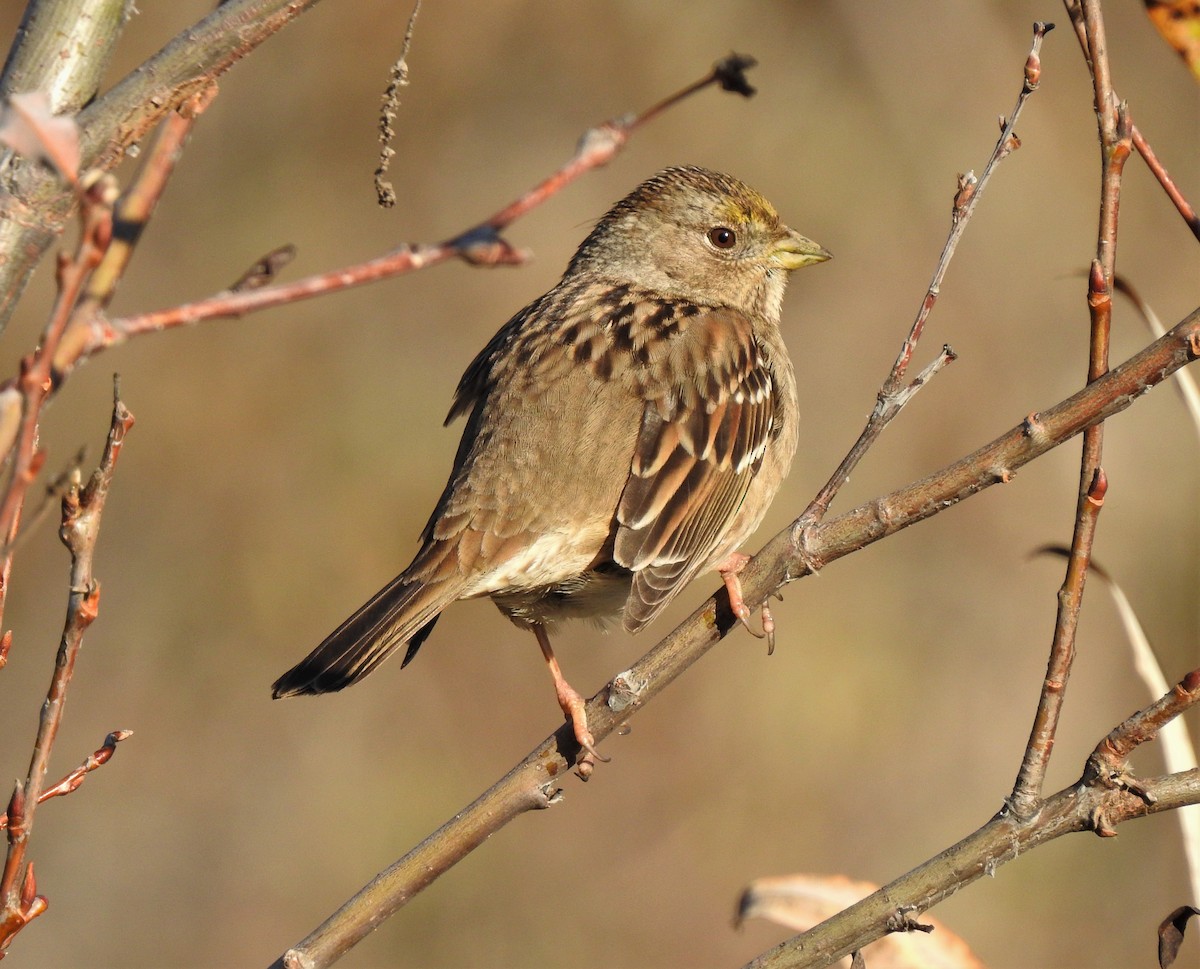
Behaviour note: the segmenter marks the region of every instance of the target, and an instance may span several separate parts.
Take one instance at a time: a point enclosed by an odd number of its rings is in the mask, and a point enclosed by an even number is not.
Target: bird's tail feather
[[[382,589],[333,632],[302,661],[279,678],[272,686],[272,697],[277,698],[296,695],[317,694],[341,690],[368,675],[399,646],[408,643],[408,649],[402,665],[407,665],[431,630],[441,611],[457,597],[456,583],[448,581],[428,583],[409,580],[402,574]]]

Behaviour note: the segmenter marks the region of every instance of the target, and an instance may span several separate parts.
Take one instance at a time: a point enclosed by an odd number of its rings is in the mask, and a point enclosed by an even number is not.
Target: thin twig
[[[396,197],[394,186],[385,178],[396,151],[390,146],[396,134],[392,124],[398,111],[400,89],[409,85],[409,69],[407,60],[411,47],[415,26],[421,7],[421,0],[416,0],[408,20],[399,57],[391,68],[389,82],[382,98],[379,126],[380,155],[378,167],[374,173],[374,181],[378,204],[388,209],[395,205]]]
[[[137,245],[164,192],[189,137],[199,117],[217,95],[216,83],[206,86],[168,116],[160,127],[152,146],[129,187],[119,197],[113,207],[111,242],[89,279],[81,298],[73,309],[67,329],[54,354],[53,371],[57,385],[61,383],[65,370],[63,362],[75,361],[80,351],[79,344],[90,330],[89,323],[108,307],[130,263]]]
[[[1196,238],[1200,241],[1200,215],[1184,196],[1137,126],[1130,121],[1130,132],[1133,146],[1138,152]],[[1079,43],[1090,66],[1089,42],[1084,18],[1077,0],[1068,4],[1068,11]]]
[[[158,205],[191,133],[200,116],[214,100],[218,90],[216,83],[209,85],[183,103],[164,120],[134,179],[115,204],[113,216],[113,241],[88,283],[85,299],[94,303],[99,310],[108,306],[128,266],[140,237]]]
[[[20,530],[12,546],[13,551],[20,549],[35,531],[38,525],[47,517],[54,506],[59,504],[73,477],[86,459],[87,453],[86,447],[81,447],[67,464],[66,468],[54,476],[45,486],[45,492],[42,500],[31,515],[24,515]],[[0,545],[0,554],[8,550]]]
[[[4,550],[0,568],[0,624],[3,617],[13,560],[13,544],[17,535],[27,493],[44,459],[37,445],[41,413],[54,385],[53,359],[89,276],[99,263],[111,239],[112,225],[112,207],[116,193],[112,176],[100,176],[83,190],[80,239],[74,256],[60,258],[58,269],[58,295],[37,349],[22,360],[21,374],[16,383],[19,398],[9,399],[20,404],[20,422],[9,422],[16,430],[16,442],[2,442],[16,449],[8,482],[0,502],[0,537]],[[8,446],[0,448],[0,454],[8,454]]]
[[[101,746],[85,758],[83,762],[54,785],[46,789],[39,795],[38,804],[43,803],[52,798],[69,794],[78,789],[87,775],[107,763],[115,752],[116,745],[132,736],[133,730],[117,730],[107,734]],[[0,813],[0,829],[6,828],[9,823],[8,813]]]
[[[1018,469],[1097,422],[1116,415],[1183,366],[1200,356],[1200,307],[1165,336],[1063,402],[1022,422],[1003,436],[927,478],[865,504],[841,516],[797,530],[796,523],[779,532],[739,574],[747,601],[765,601],[788,581],[815,571],[903,528],[930,517],[995,484],[1010,481]],[[491,788],[361,890],[325,922],[273,964],[273,969],[326,967],[513,818],[558,802],[558,783],[568,775],[579,749],[569,724],[564,724]],[[597,743],[615,731],[737,626],[723,591],[711,598],[629,669],[614,678],[587,703],[587,721]]]
[[[1090,759],[1080,780],[1045,799],[1037,816],[1022,819],[1005,809],[972,834],[925,863],[811,929],[788,940],[746,965],[745,969],[815,969],[835,964],[837,960],[884,936],[898,920],[910,920],[1018,856],[1063,835],[1090,830],[1103,837],[1115,832],[1118,823],[1200,803],[1200,769],[1135,781],[1123,774],[1120,784],[1102,775]],[[1174,717],[1194,701],[1198,673],[1194,673],[1170,695],[1130,719],[1158,719],[1155,714],[1167,705]],[[1188,702],[1181,702],[1177,695],[1190,681],[1193,694]]]
[[[133,420],[114,386],[114,404],[108,437],[99,466],[82,488],[77,481],[63,498],[63,514],[60,535],[71,556],[70,587],[66,619],[50,686],[41,710],[37,735],[26,781],[17,785],[9,805],[8,848],[0,880],[0,949],[7,945],[18,931],[45,908],[45,902],[35,895],[31,864],[25,863],[37,805],[41,802],[51,753],[61,723],[67,694],[85,632],[97,615],[101,587],[94,577],[94,553],[104,507],[117,459]],[[71,783],[71,774],[54,788],[56,790]]]
[[[811,502],[802,519],[816,523],[823,519],[836,495],[882,432],[932,374],[954,360],[955,355],[949,346],[945,346],[936,368],[925,372],[916,380],[905,386],[904,378],[929,315],[937,301],[945,274],[995,168],[1020,144],[1013,130],[1028,98],[1037,89],[1041,76],[1040,51],[1044,37],[1053,28],[1054,24],[1038,22],[1033,26],[1033,40],[1025,65],[1021,89],[1010,117],[1002,122],[1000,137],[979,178],[970,173],[960,176],[952,210],[951,226],[934,272],[915,319],[877,396],[876,404],[862,433],[833,474]]]
[[[1192,205],[1184,196],[1136,125],[1131,125],[1131,134],[1134,146],[1148,167],[1177,209],[1196,238],[1200,242],[1200,216]]]
[[[587,172],[607,163],[622,149],[633,132],[658,114],[699,90],[715,84],[744,94],[748,86],[735,83],[753,60],[732,54],[699,80],[641,113],[606,122],[586,132],[572,158],[552,175],[488,219],[442,243],[405,245],[381,257],[289,283],[234,293],[228,291],[206,299],[153,312],[111,320],[95,319],[80,338],[72,337],[75,357],[58,361],[63,373],[82,360],[138,335],[216,318],[235,317],[426,268],[457,258],[482,266],[523,264],[528,255],[510,245],[500,234],[505,228]]]
[[[1023,817],[1037,812],[1052,751],[1075,653],[1076,629],[1097,522],[1107,485],[1101,465],[1104,426],[1100,422],[1086,430],[1083,436],[1079,492],[1068,568],[1059,594],[1055,628],[1045,674],[1031,731],[1010,798],[1013,811]],[[1095,256],[1089,276],[1088,297],[1090,324],[1088,380],[1095,381],[1108,372],[1113,280],[1115,268],[1121,177],[1132,147],[1126,106],[1117,103],[1112,87],[1103,20],[1098,0],[1064,0],[1069,15],[1076,26],[1082,21],[1087,40],[1086,56],[1092,76],[1102,162],[1100,213]]]
[[[109,170],[120,162],[129,146],[140,143],[163,117],[212,84],[219,76],[319,0],[224,0],[211,15],[181,31],[168,45],[80,111],[82,167]],[[3,224],[13,229],[1,248],[8,258],[0,263],[0,329],[6,322],[23,291],[32,270],[63,231],[76,205],[73,193],[65,190],[54,173],[29,165],[13,196],[34,206],[36,218],[7,219]],[[90,30],[67,47],[73,54],[67,66],[90,63],[100,76],[112,34],[133,6],[125,0],[114,0],[121,11],[74,18]],[[56,1],[40,5],[70,16],[71,5]],[[94,87],[78,103],[84,103],[94,92]],[[42,17],[50,26],[58,21]]]

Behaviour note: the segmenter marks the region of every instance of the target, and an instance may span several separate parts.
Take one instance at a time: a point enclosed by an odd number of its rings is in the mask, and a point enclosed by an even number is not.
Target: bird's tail
[[[406,643],[408,647],[402,666],[407,665],[431,631],[441,611],[455,599],[459,590],[453,581],[428,582],[414,581],[402,574],[382,589],[332,633],[303,660],[279,678],[272,686],[273,698],[324,693],[341,690],[368,675],[398,647]]]

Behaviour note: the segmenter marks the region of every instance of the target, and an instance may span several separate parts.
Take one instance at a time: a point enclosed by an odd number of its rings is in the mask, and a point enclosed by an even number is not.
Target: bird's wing
[[[669,339],[645,343],[646,360],[636,370],[645,404],[628,478],[618,506],[614,561],[635,573],[623,623],[632,632],[649,622],[691,578],[717,555],[776,429],[776,392],[771,367],[747,317],[730,309],[676,308],[672,322],[679,330]]]

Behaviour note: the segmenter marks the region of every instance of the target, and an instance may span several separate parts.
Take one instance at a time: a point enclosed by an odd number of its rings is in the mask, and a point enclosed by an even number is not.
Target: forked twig
[[[1068,567],[1059,594],[1055,628],[1045,675],[1031,731],[1009,801],[1012,810],[1020,817],[1032,816],[1038,809],[1074,657],[1078,618],[1100,510],[1108,484],[1101,463],[1104,426],[1100,423],[1084,431],[1079,493]],[[1096,250],[1088,282],[1088,302],[1090,321],[1088,380],[1093,382],[1108,372],[1113,282],[1122,173],[1132,148],[1129,120],[1125,105],[1117,103],[1112,86],[1100,0],[1065,0],[1067,11],[1076,27],[1082,22],[1087,41],[1087,57],[1091,70],[1102,163],[1099,221]]]
[[[40,713],[39,724],[27,778],[17,784],[9,804],[7,829],[8,847],[0,878],[0,950],[4,949],[21,929],[45,909],[45,899],[37,895],[32,863],[26,861],[36,807],[45,797],[75,789],[85,774],[112,755],[103,748],[95,754],[95,766],[84,765],[48,790],[44,788],[50,758],[63,714],[68,691],[85,631],[97,617],[100,589],[94,575],[93,560],[103,510],[124,439],[134,421],[114,386],[114,404],[108,436],[100,464],[83,487],[77,479],[64,497],[60,535],[71,556],[70,585],[67,613],[51,683]],[[113,745],[122,738],[111,737]]]
[[[607,163],[624,147],[632,133],[673,105],[712,84],[745,95],[753,92],[743,73],[754,64],[753,59],[732,54],[715,65],[704,77],[641,113],[606,122],[584,133],[573,157],[549,177],[498,212],[469,229],[441,243],[404,245],[383,256],[292,282],[235,292],[228,291],[203,300],[148,313],[110,320],[99,318],[79,322],[86,330],[70,341],[73,356],[55,361],[64,373],[81,361],[138,335],[218,318],[235,317],[423,269],[458,258],[480,266],[514,265],[526,261],[527,254],[508,243],[501,234],[508,226],[585,173]]]
[[[1136,125],[1130,120],[1129,126],[1132,145],[1138,152],[1196,238],[1200,241],[1200,216],[1183,194]],[[1078,0],[1065,0],[1075,33],[1090,67],[1092,61],[1091,48],[1085,18]]]
[[[1200,796],[1200,769],[1136,781],[1120,765],[1131,746],[1150,738],[1159,725],[1183,712],[1200,698],[1200,671],[1192,672],[1169,693],[1116,728],[1089,759],[1080,780],[1043,800],[1038,817],[1023,819],[1004,809],[978,830],[930,860],[810,930],[783,943],[749,963],[745,969],[814,969],[832,965],[839,959],[884,936],[901,914],[911,919],[970,884],[1038,846],[1067,834],[1091,830],[1102,837],[1114,833],[1118,823],[1196,803]]]
[[[944,278],[957,247],[997,166],[1021,144],[1015,134],[1015,125],[1029,97],[1037,90],[1041,76],[1040,51],[1045,35],[1055,27],[1052,23],[1036,22],[1033,27],[1033,40],[1025,64],[1021,89],[1011,115],[1001,121],[1001,134],[979,178],[970,172],[960,175],[952,209],[951,226],[930,283],[908,333],[877,397],[876,404],[862,433],[833,474],[813,499],[797,523],[797,532],[823,519],[835,497],[859,463],[887,426],[920,388],[940,369],[956,358],[949,345],[944,346],[941,356],[915,380],[906,385],[904,379],[929,315],[937,301]]]

